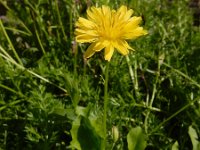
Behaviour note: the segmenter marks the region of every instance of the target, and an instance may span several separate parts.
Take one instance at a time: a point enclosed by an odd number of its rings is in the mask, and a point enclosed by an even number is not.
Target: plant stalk
[[[108,75],[109,69],[109,62],[107,62],[105,70],[105,74],[104,89],[104,110],[103,121],[104,135],[104,139],[103,143],[102,150],[105,150],[106,148],[107,134],[107,123],[106,125],[107,115],[108,101],[108,79],[109,73]]]

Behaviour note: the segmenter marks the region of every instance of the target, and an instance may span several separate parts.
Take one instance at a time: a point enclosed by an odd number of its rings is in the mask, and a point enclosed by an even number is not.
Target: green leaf
[[[179,145],[177,141],[172,145],[172,149],[170,150],[179,150]]]
[[[101,142],[102,140],[101,136],[97,133],[95,129],[91,124],[90,120],[88,118],[81,116],[79,116],[73,123],[71,131],[70,131],[72,136],[71,147],[76,149],[79,150],[100,150],[101,146]]]
[[[90,105],[86,106],[88,107],[77,106],[75,110],[76,114],[79,116],[89,117],[88,116],[90,111]]]
[[[70,145],[73,149],[74,148],[78,150],[81,150],[81,148],[80,144],[78,140],[78,130],[80,126],[80,120],[81,120],[79,116],[73,123],[72,125],[72,129],[70,130],[72,138],[72,142],[71,140]]]
[[[61,116],[65,116],[66,114],[66,109],[58,108],[57,108],[53,110],[53,113]]]
[[[99,135],[103,138],[104,138],[104,134],[103,129],[104,131],[103,125],[102,118],[97,116],[96,114],[91,115],[91,113],[89,117],[88,117],[92,126],[96,129],[95,130],[98,134]]]
[[[188,133],[190,137],[193,147],[193,150],[199,150],[200,148],[200,142],[198,140],[198,136],[196,130],[191,126],[189,126]]]
[[[27,133],[26,137],[27,135],[27,139],[33,142],[39,142],[40,139],[42,139],[42,137],[38,131],[36,130],[37,129],[31,126],[26,126],[25,128],[25,132]]]
[[[145,137],[146,139],[145,135],[142,130],[141,127],[137,126],[139,127],[133,128],[129,131],[129,132],[127,136],[128,148],[128,150],[144,150],[146,146],[146,141]]]

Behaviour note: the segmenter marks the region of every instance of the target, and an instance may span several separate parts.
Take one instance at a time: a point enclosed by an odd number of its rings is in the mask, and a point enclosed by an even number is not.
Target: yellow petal
[[[104,18],[102,20],[103,24],[102,24],[105,31],[106,32],[110,32],[111,24],[111,11],[109,7],[108,6],[104,6],[103,4],[102,9],[102,13],[104,16]]]
[[[118,51],[120,53],[123,55],[127,55],[129,53],[128,48],[131,49],[132,49],[125,40],[116,40],[118,41],[114,41],[113,44],[113,45]]]
[[[109,45],[105,48],[105,56],[104,54],[105,60],[111,61],[110,60],[112,56],[114,51],[114,48],[111,44]]]
[[[123,5],[118,9],[117,14],[118,18],[119,16],[119,20],[124,21],[126,21],[130,18],[134,11],[131,9],[130,8],[127,12],[127,7]]]
[[[137,27],[137,28],[133,30],[130,32],[125,33],[123,36],[124,39],[134,39],[140,36],[148,34],[148,32],[147,31],[142,28],[144,27]]]
[[[110,8],[107,6],[103,5],[102,8],[102,13],[106,16],[109,14],[111,14]]]
[[[95,18],[95,20],[94,21],[99,24],[102,24],[102,20],[104,19],[104,15],[102,13],[101,8],[97,8],[93,7],[91,9],[94,14]]]
[[[101,41],[100,41],[96,42],[96,43],[93,49],[95,50],[93,51],[97,51],[95,52],[100,51],[102,50],[102,49],[106,47],[106,46],[105,42]]]
[[[127,7],[123,5],[117,10],[116,14],[117,20],[122,21],[126,20],[124,16],[126,16],[127,12]],[[130,12],[129,11],[129,13],[130,13]]]
[[[92,54],[93,56],[95,52],[94,49],[93,49],[96,43],[92,43],[88,48],[84,54],[84,58],[88,58],[92,56]]]
[[[137,17],[133,16],[135,17],[131,17],[128,21],[126,25],[124,27],[125,30],[129,31],[134,29],[139,26],[140,22],[141,24],[142,18],[141,17]]]
[[[90,35],[84,34],[80,34],[82,35],[77,35],[76,37],[76,41],[80,43],[87,43],[88,42],[89,43],[94,42],[98,39],[95,37]]]
[[[127,12],[127,7],[123,5],[117,10],[117,13],[122,14]]]
[[[95,23],[91,21],[81,17],[79,17],[78,22],[77,21],[76,26],[79,28],[88,29],[92,29],[97,25]]]
[[[98,34],[96,30],[86,30],[77,28],[75,31],[75,35],[85,34],[90,35],[96,37],[98,36]]]
[[[92,7],[91,8],[87,10],[87,15],[88,19],[98,24],[100,23],[103,18],[103,17],[101,13],[101,9],[100,8]]]
[[[128,10],[126,14],[124,16],[124,21],[125,21],[129,20],[134,11],[131,9],[129,10]]]
[[[117,29],[122,31],[123,33],[124,26],[129,22],[130,18],[133,13],[133,10],[131,9],[127,11],[127,7],[123,6],[113,15],[113,26],[117,31]]]
[[[87,18],[92,21],[96,20],[96,15],[91,11],[91,7],[90,9],[87,9]]]
[[[130,46],[124,39],[124,45],[126,48],[134,51],[135,50],[131,47]]]
[[[105,42],[99,41],[101,42],[95,42],[90,45],[86,51],[84,55],[85,58],[88,58],[92,56],[95,52],[100,51],[104,48],[105,48],[106,44],[105,46]]]

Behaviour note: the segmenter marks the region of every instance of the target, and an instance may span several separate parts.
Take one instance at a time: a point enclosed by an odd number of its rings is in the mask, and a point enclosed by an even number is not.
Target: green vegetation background
[[[47,150],[52,149],[71,149],[81,147],[86,150],[88,145],[94,148],[88,148],[96,150],[101,142],[102,134],[103,96],[105,61],[101,52],[96,54],[87,61],[83,61],[83,54],[88,45],[79,45],[74,40],[74,25],[79,16],[86,16],[86,9],[90,6],[100,6],[105,3],[115,9],[123,4],[134,10],[134,15],[142,16],[144,21],[142,25],[150,34],[130,42],[131,46],[135,48],[136,52],[131,52],[127,59],[116,52],[110,63],[108,88],[109,92],[108,117],[107,121],[108,131],[107,149],[120,150],[131,149],[129,139],[133,135],[134,140],[141,138],[146,150],[177,150],[198,150],[200,130],[200,37],[199,16],[194,17],[195,12],[200,8],[197,3],[193,8],[189,0],[85,0],[0,0],[0,149],[16,150],[35,149]],[[134,137],[133,132],[138,129],[142,129],[142,135]],[[180,148],[175,148],[178,144]]]

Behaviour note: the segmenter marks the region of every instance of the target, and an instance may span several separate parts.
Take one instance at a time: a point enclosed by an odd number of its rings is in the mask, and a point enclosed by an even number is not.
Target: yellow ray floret
[[[76,37],[76,41],[80,43],[91,43],[91,44],[86,51],[84,55],[85,58],[88,58],[92,56],[95,52],[100,51],[105,48],[104,59],[110,61],[111,58],[115,49],[120,53],[123,55],[127,55],[129,52],[129,50],[133,50],[126,41],[127,40],[134,39],[140,36],[148,34],[147,33],[147,31],[143,29],[144,28],[139,26],[139,25],[143,18],[134,16],[132,18],[133,11],[134,10],[130,9],[128,11],[126,6],[122,6],[116,11],[117,10],[112,10],[107,6],[103,6],[99,8],[93,7],[89,8],[87,11],[87,19],[80,17],[76,23],[76,28],[75,33]]]

